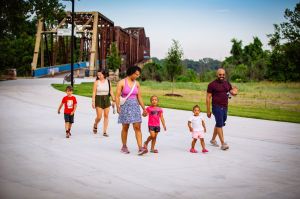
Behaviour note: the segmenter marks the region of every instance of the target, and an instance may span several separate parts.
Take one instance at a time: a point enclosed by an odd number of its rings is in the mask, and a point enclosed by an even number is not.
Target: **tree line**
[[[180,64],[181,68],[175,75],[174,81],[187,82],[191,82],[208,81],[215,77],[214,71],[219,68],[222,63],[221,61],[211,58],[204,58],[197,61],[189,59],[183,59]],[[152,63],[148,63],[144,65],[143,70],[142,76],[143,80],[149,79],[147,80],[166,81],[172,81],[172,77],[169,77],[170,71],[172,74],[172,71],[168,70],[166,66],[166,62],[165,62],[167,58],[163,59],[159,59],[155,57],[152,58]]]

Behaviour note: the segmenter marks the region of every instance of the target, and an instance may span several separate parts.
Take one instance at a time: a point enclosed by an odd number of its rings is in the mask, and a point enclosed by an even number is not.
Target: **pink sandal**
[[[198,153],[198,151],[192,148],[190,150],[191,153]]]

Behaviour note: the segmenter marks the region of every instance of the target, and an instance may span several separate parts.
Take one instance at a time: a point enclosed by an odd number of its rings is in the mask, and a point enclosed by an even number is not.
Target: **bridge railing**
[[[50,67],[37,68],[37,69],[32,71],[32,77],[40,77],[52,75],[53,76],[54,74],[64,72],[71,71],[71,64],[63,64],[65,65],[48,66]],[[88,62],[77,62],[79,63],[74,63],[73,67],[74,69],[74,70],[88,67]]]

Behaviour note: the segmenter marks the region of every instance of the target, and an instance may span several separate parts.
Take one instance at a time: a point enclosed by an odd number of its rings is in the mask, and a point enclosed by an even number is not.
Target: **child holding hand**
[[[155,147],[157,136],[160,131],[160,120],[162,124],[165,131],[166,131],[166,127],[165,122],[163,115],[163,111],[162,108],[158,107],[158,98],[157,96],[153,96],[150,98],[151,106],[147,107],[146,110],[147,114],[143,114],[144,117],[146,117],[148,113],[149,117],[148,118],[148,127],[150,135],[144,143],[144,147],[147,151],[148,150],[147,147],[148,144],[151,140],[151,148],[150,152],[154,153],[158,153],[158,151]]]

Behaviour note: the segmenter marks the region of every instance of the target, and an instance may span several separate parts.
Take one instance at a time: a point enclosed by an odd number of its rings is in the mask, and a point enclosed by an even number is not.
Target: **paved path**
[[[218,199],[269,199],[300,199],[300,124],[286,123],[235,117],[229,117],[225,131],[226,139],[231,149],[226,152],[208,145],[213,129],[213,120],[206,120],[209,131],[206,138],[209,154],[192,154],[188,152],[191,140],[186,123],[191,112],[168,109],[164,109],[168,131],[159,134],[157,144],[160,154],[147,154],[142,157],[136,155],[137,150],[133,131],[131,127],[127,143],[131,151],[130,155],[120,154],[120,132],[121,126],[117,124],[117,116],[111,113],[109,129],[110,137],[106,138],[98,134],[94,136],[91,130],[95,112],[91,109],[91,99],[84,97],[77,96],[79,105],[76,113],[72,136],[69,140],[65,138],[63,116],[56,113],[59,104],[64,93],[56,90],[49,86],[51,82],[62,82],[62,78],[40,79],[5,81],[0,82],[0,198],[9,199],[73,198],[92,199],[106,198],[135,199],[141,198],[164,199],[197,199],[201,198]],[[147,136],[145,119],[143,125],[143,139]]]

